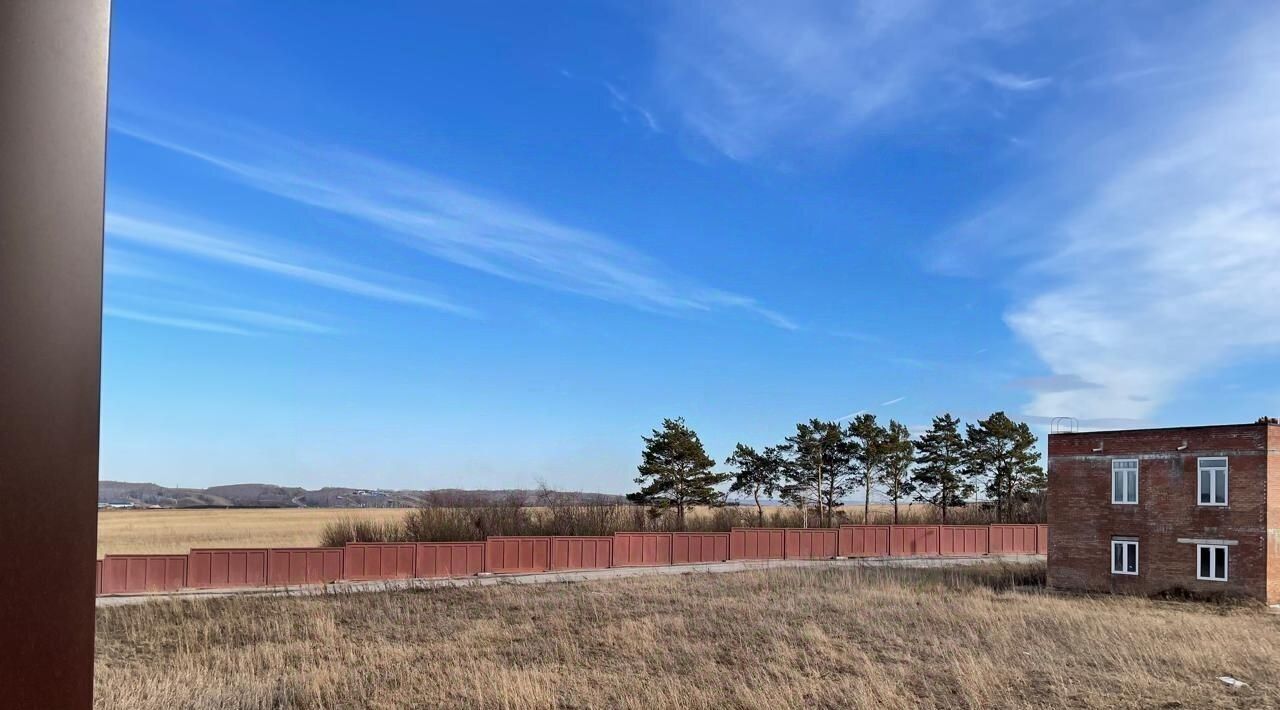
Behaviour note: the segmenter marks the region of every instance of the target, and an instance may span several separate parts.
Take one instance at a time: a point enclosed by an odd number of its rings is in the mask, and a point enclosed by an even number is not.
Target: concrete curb
[[[1042,555],[1014,555],[993,557],[889,557],[824,560],[741,560],[718,563],[610,568],[606,569],[448,578],[425,578],[367,581],[343,581],[326,584],[289,587],[261,587],[226,589],[186,590],[174,593],[123,595],[98,597],[95,604],[99,608],[130,605],[168,599],[191,600],[249,596],[290,597],[438,588],[487,586],[507,584],[546,584],[579,582],[646,576],[729,573],[747,571],[803,567],[816,568],[847,567],[930,568],[1041,561],[1045,559]]]

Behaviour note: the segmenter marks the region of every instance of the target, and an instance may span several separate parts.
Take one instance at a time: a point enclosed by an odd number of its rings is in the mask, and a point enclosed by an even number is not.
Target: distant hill
[[[440,489],[424,490],[393,490],[329,487],[312,490],[268,484],[249,483],[197,488],[170,488],[151,483],[104,481],[99,482],[98,503],[104,505],[157,506],[167,508],[217,507],[314,507],[343,508],[489,505],[517,500],[527,505],[545,504],[550,497],[559,503],[609,504],[626,502],[623,496],[610,494],[517,489],[493,490]]]

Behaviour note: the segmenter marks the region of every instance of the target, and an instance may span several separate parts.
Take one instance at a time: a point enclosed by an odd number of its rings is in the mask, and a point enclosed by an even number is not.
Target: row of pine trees
[[[683,529],[686,512],[692,507],[724,505],[727,495],[719,487],[728,482],[728,492],[753,500],[761,525],[764,517],[763,501],[774,498],[799,509],[807,526],[831,526],[837,523],[836,514],[853,491],[862,490],[863,521],[868,520],[873,490],[893,504],[893,521],[897,523],[900,503],[919,501],[936,507],[946,523],[948,509],[966,504],[980,489],[993,504],[998,521],[1012,520],[1019,501],[1043,492],[1047,481],[1035,447],[1037,438],[1026,424],[1012,421],[1004,412],[998,412],[967,426],[948,413],[934,418],[931,427],[914,439],[906,426],[894,420],[883,426],[872,413],[859,414],[846,424],[815,419],[797,424],[795,432],[776,445],[761,450],[739,443],[724,462],[730,471],[716,471],[716,461],[708,455],[698,435],[680,418],[663,420],[662,426],[643,438],[645,446],[636,482],[641,490],[626,496],[633,503],[647,506],[655,517],[674,510],[678,526]]]

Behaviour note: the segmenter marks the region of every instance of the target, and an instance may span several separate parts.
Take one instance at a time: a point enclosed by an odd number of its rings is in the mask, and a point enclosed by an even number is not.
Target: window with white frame
[[[1212,545],[1202,544],[1197,546],[1197,580],[1226,581],[1228,577],[1228,546],[1222,545]]]
[[[1138,575],[1138,551],[1139,543],[1135,540],[1117,540],[1112,540],[1112,563],[1111,568],[1112,574],[1125,575]]]
[[[1227,506],[1228,484],[1228,462],[1226,457],[1204,457],[1198,459],[1198,504],[1204,506]]]
[[[1138,500],[1138,459],[1120,459],[1112,461],[1112,504],[1136,504]]]

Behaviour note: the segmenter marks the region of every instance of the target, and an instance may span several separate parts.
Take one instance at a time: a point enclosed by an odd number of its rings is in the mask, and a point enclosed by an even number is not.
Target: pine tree
[[[997,518],[1003,521],[1012,521],[1016,502],[1027,494],[1043,491],[1046,476],[1039,464],[1039,453],[1034,449],[1037,439],[1026,423],[1014,423],[1004,412],[996,412],[987,418],[967,427],[966,467],[974,477],[985,479],[988,496],[996,502]]]
[[[763,511],[760,496],[774,496],[780,487],[784,464],[777,449],[773,447],[766,448],[762,453],[749,446],[739,443],[732,454],[725,460],[726,464],[737,469],[730,487],[730,492],[751,496],[757,509],[757,524],[763,526]]]
[[[915,490],[915,483],[910,474],[914,453],[914,447],[909,430],[906,426],[894,420],[890,420],[883,443],[883,464],[878,481],[884,489],[893,504],[893,523],[897,525],[899,517],[899,501],[911,495]]]
[[[807,508],[811,503],[817,507],[818,525],[831,525],[834,520],[834,509],[840,506],[848,489],[850,450],[839,424],[813,419],[809,422],[796,424],[796,432],[777,448],[786,458],[783,470],[784,483],[781,489],[784,499],[802,509],[803,523],[807,528]]]
[[[871,492],[874,484],[882,475],[886,460],[888,432],[877,421],[874,414],[865,413],[857,416],[849,423],[846,435],[852,455],[852,465],[854,475],[864,490],[864,510],[863,523],[869,523],[869,506]]]
[[[964,470],[966,443],[959,430],[960,421],[948,413],[933,419],[931,428],[921,436],[915,445],[916,454],[913,478],[917,489],[916,499],[936,507],[941,511],[942,523],[947,523],[947,509],[963,505],[976,489]]]
[[[664,420],[660,429],[653,430],[652,435],[644,438],[645,447],[641,464],[638,468],[639,476],[634,481],[641,486],[640,491],[626,495],[629,501],[639,505],[648,505],[651,515],[657,516],[671,508],[675,508],[678,528],[684,530],[686,510],[694,505],[720,505],[723,496],[713,487],[727,480],[729,476],[711,471],[716,461],[707,455],[698,435],[686,426],[682,418]]]

